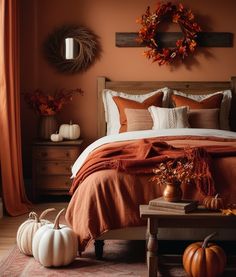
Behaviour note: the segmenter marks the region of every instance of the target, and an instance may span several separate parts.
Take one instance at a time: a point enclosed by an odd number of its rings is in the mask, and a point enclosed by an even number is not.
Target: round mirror
[[[60,72],[71,73],[75,73],[85,71],[88,67],[92,65],[100,53],[100,48],[97,36],[87,28],[83,26],[65,26],[56,30],[51,34],[50,34],[45,43],[45,53],[48,60],[51,64],[57,68]]]

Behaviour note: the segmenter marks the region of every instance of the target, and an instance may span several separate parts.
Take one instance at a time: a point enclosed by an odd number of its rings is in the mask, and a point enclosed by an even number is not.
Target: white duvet
[[[105,144],[112,142],[131,140],[139,139],[144,138],[161,137],[166,136],[181,136],[185,135],[204,136],[212,136],[217,137],[232,138],[236,139],[236,132],[222,130],[210,129],[202,129],[185,128],[181,129],[172,129],[150,130],[138,131],[121,133],[119,134],[106,136],[99,139],[94,142],[87,147],[81,154],[75,162],[72,168],[72,174],[71,178],[74,178],[88,156],[93,150]]]

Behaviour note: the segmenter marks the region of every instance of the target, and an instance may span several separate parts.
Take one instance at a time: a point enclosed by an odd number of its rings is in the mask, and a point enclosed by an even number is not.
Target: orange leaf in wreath
[[[179,14],[175,14],[172,19],[173,24],[174,23],[178,23],[179,19],[180,19],[180,15]]]
[[[164,48],[163,51],[163,55],[164,57],[168,57],[170,52],[170,50],[166,48]]]
[[[197,32],[200,32],[201,31],[201,27],[196,23],[193,23],[194,30]]]
[[[178,8],[180,12],[182,12],[184,8],[183,4],[181,3],[179,3],[179,8]]]
[[[176,41],[176,46],[179,47],[183,44],[183,39],[180,39]]]
[[[190,21],[194,19],[194,16],[191,10],[189,10],[187,14],[188,20],[190,20]]]
[[[189,48],[192,53],[195,49],[197,45],[197,44],[195,40],[191,40],[191,43],[189,44]]]
[[[182,54],[186,53],[186,46],[180,46],[178,51],[179,51],[180,54]]]

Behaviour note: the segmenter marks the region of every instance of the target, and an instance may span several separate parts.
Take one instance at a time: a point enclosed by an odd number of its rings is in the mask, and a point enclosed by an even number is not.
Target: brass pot
[[[163,196],[164,200],[168,201],[169,202],[177,202],[181,200],[182,198],[182,190],[179,182],[174,182],[176,183],[167,183],[163,192]]]

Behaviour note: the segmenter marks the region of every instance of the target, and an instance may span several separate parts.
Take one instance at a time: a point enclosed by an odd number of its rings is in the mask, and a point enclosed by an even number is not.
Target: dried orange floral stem
[[[71,101],[74,94],[78,94],[83,95],[83,91],[81,89],[77,88],[75,89],[70,89],[68,90],[64,89],[56,90],[53,95],[47,94],[45,94],[42,90],[38,89],[34,90],[33,92],[23,93],[25,101],[31,108],[35,110],[37,114],[42,115],[54,115],[61,111],[65,104],[69,103]]]

